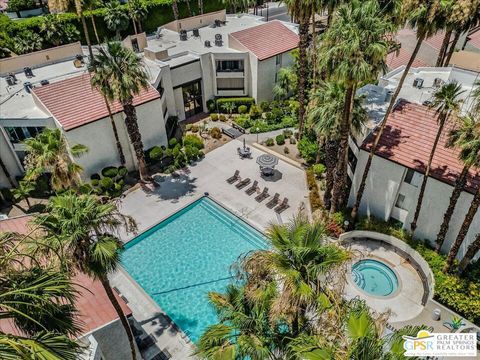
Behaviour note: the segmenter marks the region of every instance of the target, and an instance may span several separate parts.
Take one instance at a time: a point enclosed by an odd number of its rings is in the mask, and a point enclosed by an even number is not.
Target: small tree
[[[106,4],[105,8],[106,12],[104,18],[104,20],[108,28],[116,33],[116,38],[119,39],[121,38],[121,31],[127,30],[128,26],[129,18],[126,12],[122,9],[118,0],[113,0]]]
[[[25,200],[29,210],[31,206],[29,199],[31,193],[35,188],[34,184],[32,182],[26,181],[20,181],[18,187],[12,190],[13,198],[14,196],[15,201],[19,202],[20,201]]]
[[[223,110],[227,111],[228,115],[229,113],[229,118],[231,119],[233,111],[235,110],[236,106],[233,102],[228,102],[224,104],[223,103],[222,108]]]

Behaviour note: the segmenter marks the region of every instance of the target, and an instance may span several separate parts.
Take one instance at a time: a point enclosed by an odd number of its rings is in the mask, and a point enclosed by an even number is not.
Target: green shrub
[[[107,190],[112,189],[114,185],[114,181],[112,179],[108,177],[105,177],[100,180],[99,184],[102,189]]]
[[[209,99],[210,100],[207,100],[206,104],[207,106],[207,110],[208,108],[209,112],[214,112],[216,109],[216,103],[214,99]]]
[[[289,138],[293,135],[293,131],[289,129],[285,129],[283,132],[283,135],[286,137],[284,138]]]
[[[170,148],[175,148],[178,143],[178,140],[175,138],[171,138],[173,139],[170,139],[168,143]]]
[[[90,178],[92,180],[100,180],[101,178],[101,176],[99,174],[95,173],[91,175]]]
[[[185,147],[190,146],[197,148],[199,150],[204,148],[203,140],[198,136],[196,135],[185,135],[183,139],[183,143]]]
[[[241,127],[245,129],[247,129],[251,127],[252,122],[249,116],[250,115],[241,115],[235,118],[235,123],[239,125]]]
[[[277,135],[275,139],[277,144],[278,145],[284,145],[285,143],[285,138],[283,134],[279,134],[281,135]]]
[[[238,107],[242,105],[247,107],[247,112],[251,107],[255,102],[256,101],[252,98],[244,97],[242,98],[221,98],[217,99],[217,108],[223,112],[225,112],[225,104],[230,103],[234,104],[234,112],[238,112]]]
[[[188,131],[190,131],[192,128],[192,124],[186,124],[185,126],[185,130]]]
[[[317,184],[315,178],[315,176],[312,169],[311,168],[306,171],[307,183],[307,184],[309,188],[309,198],[312,212],[313,211],[315,211],[321,208],[322,208],[323,204],[322,200],[321,200]]]
[[[267,138],[265,142],[266,146],[273,146],[274,144],[274,139],[272,138]]]
[[[296,137],[290,137],[289,141],[292,145],[297,143],[296,139],[294,138]]]
[[[211,129],[210,132],[211,137],[215,139],[220,139],[222,136],[221,130],[217,127],[215,127]]]
[[[249,113],[251,118],[253,119],[257,119],[261,117],[262,113],[262,112],[261,108],[255,105],[252,105]]]
[[[199,126],[197,125],[192,125],[191,130],[191,132],[195,133],[199,132]]]
[[[227,119],[225,115],[221,114],[219,116],[220,121],[225,122],[227,121]]]
[[[212,113],[210,116],[211,120],[214,121],[218,121],[218,114],[216,113]]]
[[[105,167],[101,172],[104,177],[115,178],[118,174],[118,168],[111,166],[107,167]]]
[[[284,152],[285,154],[289,154],[290,152],[289,148],[286,146],[284,148]]]
[[[245,105],[242,105],[238,106],[238,113],[241,114],[246,114],[248,110],[247,106]]]
[[[93,190],[93,188],[91,184],[87,183],[83,183],[78,189],[81,194],[90,194]]]
[[[326,168],[324,164],[318,163],[320,164],[315,164],[312,168],[315,175],[319,178],[323,175],[326,169]]]
[[[301,156],[307,163],[311,163],[315,161],[318,151],[318,145],[314,137],[313,136],[313,141],[311,136],[305,135],[299,141],[297,147]]]
[[[9,0],[7,10],[10,11],[14,12],[26,10],[34,9],[38,7],[35,0]]]
[[[119,177],[124,178],[128,173],[128,169],[124,166],[120,166],[118,169],[118,176],[121,176]]]
[[[149,157],[154,161],[158,161],[162,159],[163,155],[163,149],[159,146],[155,146],[150,150],[149,155]]]
[[[264,101],[260,102],[259,106],[261,110],[261,111],[265,112],[269,110],[270,110],[270,106],[268,101]]]
[[[199,158],[203,158],[205,155],[203,151],[201,150],[199,150],[198,154]]]
[[[91,183],[91,185],[95,187],[96,186],[98,186],[100,181],[99,179],[92,179],[90,183]]]
[[[186,145],[184,148],[185,155],[188,161],[189,160],[195,160],[198,158],[199,150],[197,147],[190,145]]]

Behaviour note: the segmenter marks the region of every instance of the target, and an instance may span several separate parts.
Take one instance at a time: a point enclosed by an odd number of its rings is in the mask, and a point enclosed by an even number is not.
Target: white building
[[[372,163],[360,209],[360,213],[374,216],[384,220],[396,220],[409,230],[413,218],[424,171],[438,127],[436,111],[427,106],[435,90],[445,82],[458,81],[464,90],[462,112],[468,112],[473,103],[470,95],[477,73],[455,68],[413,68],[408,76],[400,94],[400,99],[389,118]],[[444,131],[432,162],[431,174],[428,181],[416,232],[416,236],[421,239],[427,239],[434,243],[450,199],[454,184],[463,167],[456,150],[445,147],[447,135],[453,124],[448,124]],[[371,126],[372,130],[382,121],[391,96],[390,91],[396,87],[403,67],[385,75],[380,82],[381,86],[368,85],[360,90],[366,97],[366,107],[372,121]],[[466,186],[458,201],[452,218],[443,249],[448,250],[455,239],[473,198],[473,194],[480,185],[480,177],[475,170],[471,170]],[[350,164],[349,174],[353,184],[350,191],[349,206],[353,205],[374,136],[371,132],[364,140],[351,141]],[[459,253],[460,258],[480,230],[480,214],[477,213]],[[420,78],[423,82],[422,87],[418,85]]]
[[[294,24],[273,21],[266,23],[259,17],[246,14],[227,16],[223,10],[176,21],[165,25],[156,36],[147,38],[144,33],[127,37],[122,43],[137,52],[144,60],[151,86],[134,99],[143,143],[146,149],[156,145],[165,145],[176,124],[166,121],[177,117],[180,121],[207,111],[207,101],[216,97],[253,97],[256,101],[271,100],[278,69],[291,65],[292,58],[289,52],[298,46],[297,28]],[[89,152],[76,160],[84,169],[85,177],[100,171],[103,167],[120,165],[111,123],[102,96],[90,86],[87,68],[83,58],[78,56],[84,52],[79,43],[75,43],[11,58],[0,60],[0,153],[5,169],[0,168],[0,188],[11,187],[4,170],[13,178],[23,175],[24,140],[34,135],[46,127],[63,129],[69,143],[87,145]],[[114,102],[112,109],[126,161],[127,168],[131,170],[136,167],[136,160],[124,123],[124,116],[120,104]],[[30,67],[33,77],[24,71],[24,67]],[[15,76],[14,82],[10,76],[12,72]]]

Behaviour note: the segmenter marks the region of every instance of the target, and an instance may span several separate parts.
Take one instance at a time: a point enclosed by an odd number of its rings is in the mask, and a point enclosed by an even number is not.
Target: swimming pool
[[[209,291],[223,291],[228,283],[232,281],[230,267],[242,254],[266,247],[263,235],[252,227],[207,197],[203,197],[173,215],[126,244],[122,257],[122,265],[130,275],[145,291],[193,341],[197,342],[206,327],[216,322],[216,315],[206,296]]]
[[[388,296],[394,293],[398,288],[398,278],[392,269],[387,265],[379,261],[371,259],[367,259],[356,262],[352,267],[352,278],[357,286],[367,293],[376,296]]]

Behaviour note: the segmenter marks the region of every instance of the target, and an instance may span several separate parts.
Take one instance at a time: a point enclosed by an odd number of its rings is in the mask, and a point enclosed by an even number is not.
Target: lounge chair
[[[255,180],[250,188],[249,188],[245,191],[248,196],[249,194],[249,196],[253,194],[258,188],[258,181]]]
[[[280,197],[279,193],[275,193],[273,197],[266,205],[270,209],[276,206],[279,202],[279,197]]]
[[[247,178],[241,181],[236,185],[237,189],[241,189],[246,186],[251,182],[250,178]]]
[[[268,189],[266,186],[263,191],[261,192],[263,193],[261,193],[255,197],[255,200],[258,202],[260,202],[269,197],[268,190]]]
[[[236,170],[233,176],[232,176],[226,180],[229,184],[231,184],[238,180],[240,178],[239,175],[239,170]]]
[[[281,204],[276,207],[275,210],[277,213],[281,213],[282,212],[289,207],[288,203],[288,199],[285,197]]]

